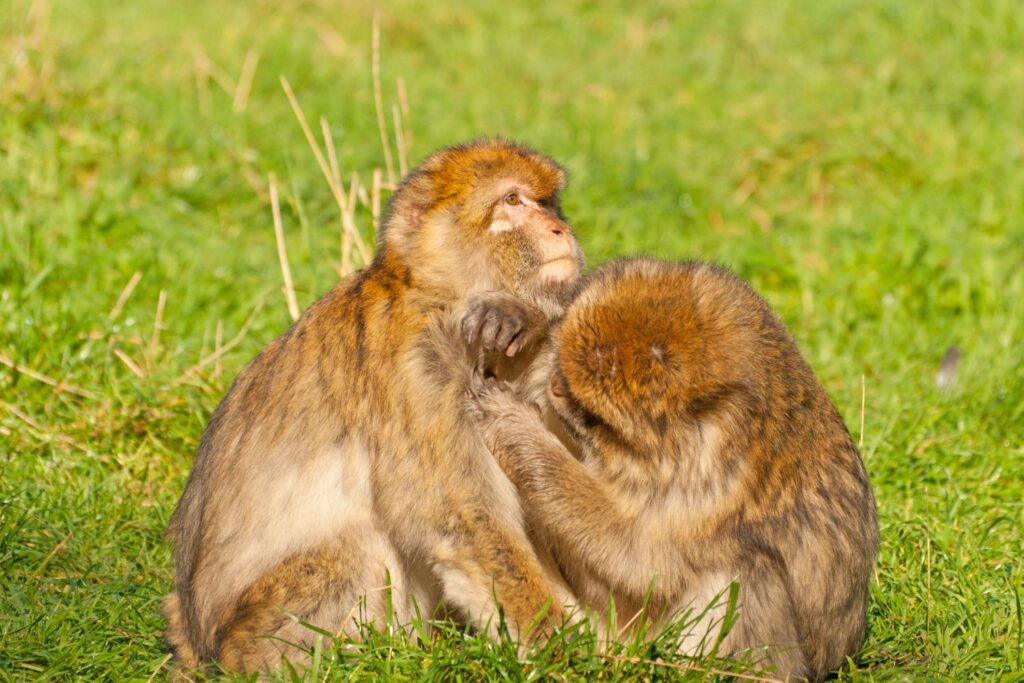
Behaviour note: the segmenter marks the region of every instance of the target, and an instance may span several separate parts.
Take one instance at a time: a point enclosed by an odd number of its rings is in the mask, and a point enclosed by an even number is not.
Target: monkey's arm
[[[403,392],[393,408],[409,435],[405,452],[374,471],[374,493],[384,524],[403,553],[422,559],[437,579],[444,603],[482,629],[497,630],[496,602],[501,605],[513,635],[538,635],[565,617],[564,605],[572,597],[556,583],[562,578],[548,573],[527,536],[517,492],[485,447],[464,409],[463,397],[472,364],[471,353],[459,339],[458,318],[453,316],[435,321],[405,359],[402,376],[410,378],[408,386],[417,388]]]
[[[678,589],[678,562],[676,544],[646,519],[642,507],[616,493],[610,485],[595,476],[573,457],[556,437],[548,431],[537,413],[498,383],[477,378],[471,384],[466,406],[485,442],[507,475],[518,488],[526,509],[548,531],[561,552],[571,553],[573,559],[615,588],[642,598],[655,578],[661,590]]]

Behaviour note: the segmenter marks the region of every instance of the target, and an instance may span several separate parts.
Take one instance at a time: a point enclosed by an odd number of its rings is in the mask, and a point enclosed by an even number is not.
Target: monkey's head
[[[458,297],[474,290],[502,290],[548,307],[563,308],[575,290],[583,267],[582,251],[560,211],[560,193],[565,184],[565,171],[551,159],[523,146],[499,139],[479,141],[437,151],[408,176],[393,196],[378,241],[379,254],[397,256],[411,272],[417,282]]]
[[[678,445],[678,437],[691,433],[703,416],[747,390],[758,317],[762,310],[747,286],[722,268],[700,263],[673,263],[644,259],[615,260],[593,272],[567,311],[557,338],[557,367],[550,382],[549,395],[552,405],[585,447],[606,453],[659,454]]]

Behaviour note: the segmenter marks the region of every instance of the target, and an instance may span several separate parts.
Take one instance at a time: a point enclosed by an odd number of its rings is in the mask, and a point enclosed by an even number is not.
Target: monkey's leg
[[[497,605],[503,610],[508,628],[513,637],[539,637],[549,632],[553,625],[563,623],[565,616],[564,606],[556,596],[556,590],[527,540],[512,529],[504,529],[485,521],[462,536],[463,542],[435,564],[446,602],[454,606],[477,626],[496,636],[498,627]]]
[[[873,564],[875,540],[872,528],[858,530],[849,526],[858,524],[855,520],[828,519],[829,511],[817,508],[818,519],[811,519],[812,527],[792,529],[786,552],[787,566],[793,587],[791,595],[806,638],[805,651],[812,672],[830,672],[842,667],[848,657],[860,650],[865,634],[868,585]]]
[[[184,617],[181,612],[181,606],[178,593],[174,592],[167,596],[164,603],[163,610],[168,621],[167,642],[176,660],[181,667],[188,669],[194,668],[198,665],[198,660],[192,647],[185,634],[184,623]]]
[[[497,633],[497,605],[501,606],[513,636],[531,636],[531,621],[546,607],[549,619],[559,624],[564,616],[563,606],[527,536],[514,487],[501,472],[475,434],[467,428],[450,430],[439,424],[436,431],[457,436],[420,457],[393,461],[386,475],[375,480],[375,501],[402,555],[426,565],[439,583],[444,601],[476,627]],[[548,624],[546,619],[532,635],[539,635]]]
[[[394,603],[403,605],[406,601],[403,569],[396,555],[365,530],[353,529],[342,538],[287,558],[248,587],[237,601],[233,616],[218,629],[218,662],[228,671],[274,671],[284,656],[294,663],[302,663],[307,659],[303,650],[314,642],[318,634],[300,623],[296,619],[341,635],[357,635],[359,621],[373,622],[384,617],[386,607],[387,577],[390,573]]]
[[[803,679],[809,675],[808,664],[803,650],[795,612],[786,583],[776,569],[766,560],[756,560],[740,577],[739,619],[722,643],[720,651],[724,654],[745,654],[756,666],[771,667],[776,675]]]
[[[565,611],[528,537],[517,491],[492,457],[464,411],[463,400],[471,366],[456,328],[432,329],[408,357],[401,373],[410,389],[400,394],[401,401],[391,412],[391,428],[381,435],[371,476],[374,507],[394,544],[412,564],[424,564],[439,583],[445,602],[476,627],[497,633],[497,607],[502,606],[510,632],[515,636],[539,635],[550,621],[561,623]],[[546,608],[548,618],[534,630],[531,622]]]

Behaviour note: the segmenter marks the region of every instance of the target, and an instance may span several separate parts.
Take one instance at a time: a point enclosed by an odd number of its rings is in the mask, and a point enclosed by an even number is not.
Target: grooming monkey
[[[650,615],[704,608],[736,578],[739,582],[739,617],[718,651],[727,654],[750,650],[781,674],[820,680],[858,650],[864,636],[868,582],[878,543],[875,503],[862,461],[836,409],[780,320],[748,285],[724,269],[701,263],[672,263],[639,259],[614,262],[597,270],[583,286],[554,336],[546,400],[570,434],[576,457],[546,428],[538,411],[498,383],[477,374],[466,402],[488,446],[519,491],[528,520],[550,547],[580,602],[600,611],[613,595],[620,612],[639,609],[650,589]],[[697,650],[701,637],[710,646],[717,631],[684,637],[681,650]]]
[[[288,615],[335,632],[357,633],[354,616],[370,621],[385,614],[385,583],[388,575],[397,617],[407,621],[415,607],[428,617],[439,605],[481,628],[495,629],[496,597],[514,634],[527,636],[531,620],[546,607],[549,619],[560,619],[568,595],[554,566],[539,559],[527,538],[516,491],[489,454],[464,410],[468,354],[485,353],[494,374],[513,381],[529,369],[548,321],[560,316],[576,287],[583,264],[582,252],[559,210],[565,172],[549,158],[515,144],[496,139],[440,150],[409,175],[392,197],[373,264],[347,278],[309,308],[287,332],[264,349],[237,377],[204,432],[186,488],[168,526],[175,558],[175,589],[166,602],[169,643],[186,666],[213,661],[234,672],[274,669],[283,654],[302,657],[284,643],[308,644],[315,635]],[[458,338],[468,332],[476,344],[468,351]]]

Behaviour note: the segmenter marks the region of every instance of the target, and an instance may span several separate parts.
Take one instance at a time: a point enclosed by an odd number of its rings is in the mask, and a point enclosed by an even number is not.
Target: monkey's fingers
[[[479,386],[481,385],[486,375],[486,369],[484,363],[484,359],[482,355],[479,355],[475,361],[470,374],[470,387]]]
[[[518,333],[510,342],[506,348],[505,353],[507,357],[513,357],[524,347],[523,340],[524,335]]]
[[[480,407],[479,398],[472,387],[468,387],[464,393],[462,403],[465,412],[472,418],[478,420],[482,417],[482,412]]]
[[[472,345],[477,338],[479,338],[480,328],[483,322],[483,318],[484,308],[480,302],[473,302],[469,307],[460,322],[461,331],[467,345]]]
[[[483,397],[484,387],[482,376],[476,376],[475,372],[463,393],[463,404],[468,413],[480,413],[480,403]]]
[[[478,382],[473,382],[465,389],[462,402],[463,410],[478,427],[483,425],[491,417],[493,406],[492,393],[491,395],[493,380],[482,379]]]
[[[516,317],[507,317],[502,320],[501,327],[497,334],[495,341],[496,349],[502,351],[509,357],[514,356],[519,349],[519,345],[512,346],[523,330],[523,325],[522,320]]]
[[[483,323],[480,330],[479,337],[482,348],[488,352],[493,351],[498,349],[498,339],[503,323],[504,319],[500,311],[492,308],[488,310],[484,316]]]
[[[519,352],[533,343],[537,337],[537,331],[525,325],[519,325],[516,331],[505,348],[505,353],[507,357],[512,357],[519,353]]]

